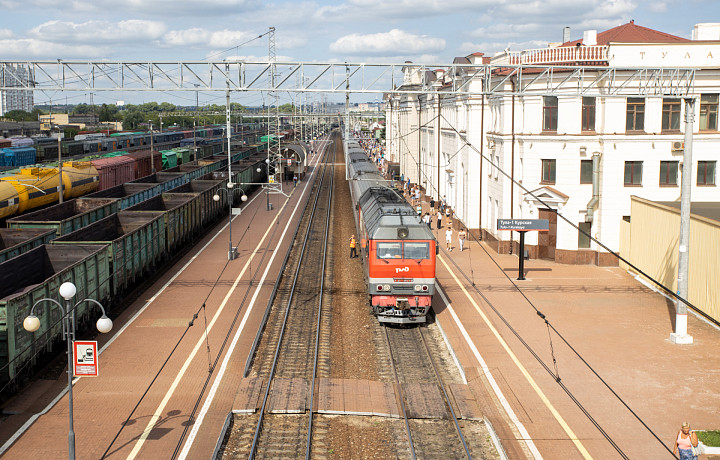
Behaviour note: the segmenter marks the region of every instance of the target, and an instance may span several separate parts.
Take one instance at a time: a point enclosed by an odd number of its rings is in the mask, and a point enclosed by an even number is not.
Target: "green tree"
[[[17,122],[24,121],[36,121],[39,119],[31,113],[23,110],[12,110],[7,112],[4,116],[6,118]]]
[[[279,111],[283,113],[293,113],[295,106],[292,104],[288,103],[279,106]]]
[[[126,128],[132,129],[136,129],[140,123],[145,123],[145,115],[141,111],[137,110],[131,111],[125,111],[123,119],[123,123]]]
[[[99,111],[99,122],[105,122],[118,121],[118,111],[117,107],[112,105],[102,104]]]
[[[164,102],[159,105],[159,111],[164,112],[173,112],[177,111],[177,107],[176,106],[172,104],[167,102]]]

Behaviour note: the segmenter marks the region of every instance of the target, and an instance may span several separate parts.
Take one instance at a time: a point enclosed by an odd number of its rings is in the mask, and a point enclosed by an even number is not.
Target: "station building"
[[[616,265],[617,259],[556,215],[562,215],[614,251],[620,250],[621,222],[631,219],[631,196],[665,202],[679,201],[684,143],[685,96],[694,96],[692,202],[718,201],[716,170],[720,141],[718,114],[720,87],[720,25],[697,24],[690,40],[640,26],[631,22],[603,32],[586,31],[582,39],[533,50],[505,51],[488,58],[480,53],[454,59],[457,64],[491,64],[494,73],[486,79],[472,67],[456,67],[453,75],[446,69],[422,70],[408,62],[402,88],[413,89],[432,84],[439,92],[431,94],[388,94],[386,140],[391,161],[399,162],[402,173],[436,199],[443,196],[466,226],[501,252],[517,251],[517,232],[497,231],[497,218],[549,218],[551,232],[526,235],[526,248],[531,258],[545,258],[564,263]],[[691,88],[690,93],[666,95],[670,86]],[[521,64],[525,66],[521,79],[510,69]],[[549,84],[556,88],[550,95],[532,95],[545,92]],[[517,85],[522,85],[526,92],[518,94]],[[633,92],[644,97],[622,96]],[[578,87],[589,90],[584,97]],[[666,67],[674,72],[656,72]],[[681,69],[695,69],[694,75]],[[474,94],[462,94],[465,87]]]

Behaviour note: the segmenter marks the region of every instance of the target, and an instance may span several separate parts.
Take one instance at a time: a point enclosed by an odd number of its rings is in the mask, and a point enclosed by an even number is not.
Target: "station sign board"
[[[549,231],[549,219],[497,219],[497,229],[500,230],[529,231]]]
[[[74,360],[73,369],[73,375],[77,377],[98,377],[98,368],[97,341],[73,341],[73,356]]]

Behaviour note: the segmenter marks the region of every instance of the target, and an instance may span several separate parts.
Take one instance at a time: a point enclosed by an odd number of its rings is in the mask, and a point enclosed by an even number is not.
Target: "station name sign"
[[[497,219],[497,230],[530,231],[549,231],[549,219]]]

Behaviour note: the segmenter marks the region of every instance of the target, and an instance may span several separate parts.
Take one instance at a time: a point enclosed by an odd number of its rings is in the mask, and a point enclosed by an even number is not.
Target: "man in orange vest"
[[[353,234],[350,239],[350,258],[356,258],[357,256],[356,247],[357,243],[355,235]]]

